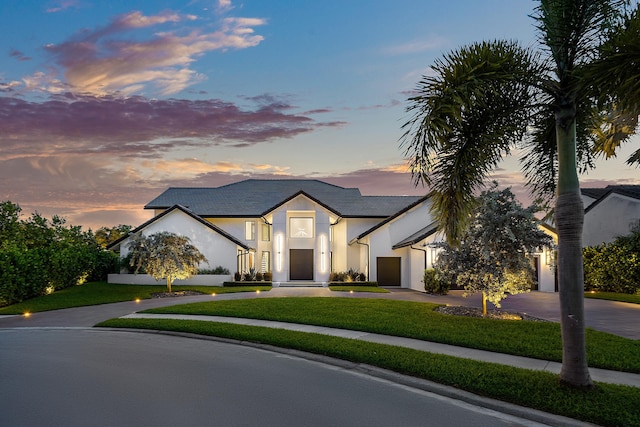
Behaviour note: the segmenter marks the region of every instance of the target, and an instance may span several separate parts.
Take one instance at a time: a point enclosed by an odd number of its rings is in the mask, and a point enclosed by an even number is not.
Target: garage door
[[[378,286],[401,286],[401,277],[400,273],[401,259],[400,257],[380,257],[376,258]]]

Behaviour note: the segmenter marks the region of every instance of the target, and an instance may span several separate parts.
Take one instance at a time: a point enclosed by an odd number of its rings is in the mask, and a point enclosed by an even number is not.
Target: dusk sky
[[[218,186],[248,178],[315,178],[346,187],[359,187],[364,195],[423,195],[428,189],[413,186],[399,142],[409,95],[435,58],[452,49],[475,41],[502,38],[519,40],[525,47],[536,43],[531,0],[289,0],[106,0],[1,0],[0,5],[0,52],[3,56],[0,68],[0,199],[19,204],[27,216],[36,211],[48,217],[58,214],[72,224],[94,229],[121,224],[138,225],[152,216],[143,206],[170,186]],[[640,141],[636,136],[616,158],[599,164],[597,169],[581,177],[582,186],[599,187],[614,183],[640,184],[640,171],[623,163]],[[504,162],[493,177],[522,194],[522,181],[516,151],[513,158]]]

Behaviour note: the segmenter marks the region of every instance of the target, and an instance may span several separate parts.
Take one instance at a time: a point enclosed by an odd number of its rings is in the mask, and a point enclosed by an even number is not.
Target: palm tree
[[[626,92],[612,89],[622,86],[639,88],[640,69],[637,55],[638,11],[629,14],[625,0],[541,0],[534,13],[541,49],[527,49],[512,41],[480,42],[455,50],[435,62],[430,73],[419,82],[417,95],[409,99],[407,111],[414,114],[405,124],[401,145],[409,158],[414,182],[428,185],[432,199],[432,209],[450,244],[456,244],[467,224],[474,206],[473,199],[493,168],[514,148],[523,149],[522,167],[531,193],[551,199],[555,196],[555,219],[558,232],[558,272],[563,350],[563,360],[560,379],[571,386],[588,387],[592,385],[586,360],[582,254],[581,239],[584,213],[579,184],[578,173],[593,166],[594,157],[600,153],[610,154],[635,131],[638,114],[637,101]]]

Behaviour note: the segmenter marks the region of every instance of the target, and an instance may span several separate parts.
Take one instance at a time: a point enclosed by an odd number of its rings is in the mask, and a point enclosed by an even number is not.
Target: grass
[[[433,311],[437,304],[417,302],[379,299],[337,298],[270,298],[242,300],[204,302],[152,309],[145,312],[228,316],[270,320],[342,328],[418,339],[560,362],[562,358],[562,348],[560,327],[558,323],[501,320],[451,316]],[[629,372],[640,373],[640,342],[587,328],[587,350],[589,366]]]
[[[631,303],[640,304],[640,295],[636,294],[627,294],[608,292],[585,292],[585,298],[601,299]]]
[[[579,390],[562,386],[553,374],[434,354],[388,345],[309,333],[240,325],[197,321],[185,321],[158,319],[112,319],[96,326],[178,331],[205,335],[223,337],[296,349],[360,363],[364,363],[448,385],[477,394],[605,426],[640,426],[640,388],[598,383],[593,390]]]
[[[149,299],[153,293],[163,292],[167,290],[166,285],[135,285],[111,284],[104,282],[91,282],[58,291],[51,294],[38,297],[16,304],[0,308],[0,315],[31,313],[67,308],[111,303],[141,299]],[[191,290],[208,294],[213,292],[217,294],[224,293],[253,291],[257,290],[266,291],[270,290],[271,286],[253,286],[228,288],[222,287],[194,286],[179,286],[173,285],[172,291],[182,291]]]

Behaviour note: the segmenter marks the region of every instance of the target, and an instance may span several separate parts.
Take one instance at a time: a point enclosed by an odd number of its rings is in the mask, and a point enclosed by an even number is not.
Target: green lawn
[[[30,313],[67,308],[102,304],[126,301],[131,301],[137,299],[149,299],[153,293],[163,292],[167,290],[166,285],[137,285],[109,284],[105,282],[91,282],[58,291],[51,294],[35,298],[16,304],[0,308],[0,315]],[[178,291],[191,290],[208,294],[212,293],[249,292],[257,290],[266,291],[270,290],[271,286],[221,287],[195,286],[177,286],[173,285],[171,290]]]
[[[551,322],[512,321],[452,316],[434,312],[436,304],[380,299],[336,298],[269,298],[228,301],[215,301],[181,305],[148,310],[145,312],[230,316],[309,324],[370,332],[418,339],[561,362],[562,354],[561,334],[559,324]],[[589,365],[593,367],[640,373],[640,341],[628,339],[603,332],[587,329],[587,348]]]
[[[609,292],[585,292],[585,298],[601,299],[639,304],[640,304],[640,295],[634,294],[625,294]]]
[[[375,366],[448,385],[477,394],[605,426],[626,427],[640,426],[640,388],[599,383],[591,390],[578,390],[560,385],[557,375],[523,369],[429,353],[416,350],[343,338],[278,329],[211,322],[155,319],[113,319],[96,326],[178,331],[211,336],[230,338],[241,341],[267,344],[304,351]]]

